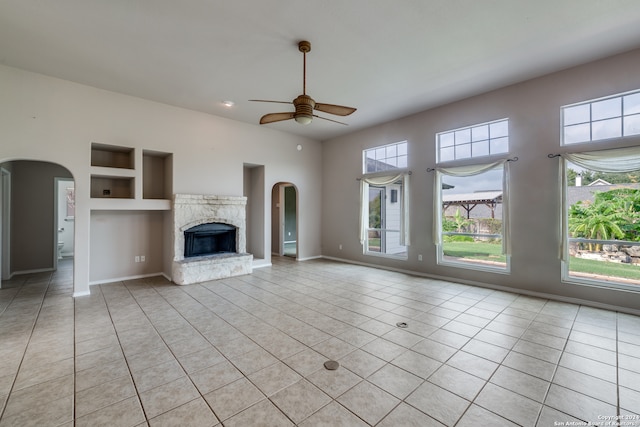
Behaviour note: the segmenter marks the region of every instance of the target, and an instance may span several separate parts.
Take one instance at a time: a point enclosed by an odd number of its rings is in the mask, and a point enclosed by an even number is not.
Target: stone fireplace
[[[172,280],[179,285],[184,285],[252,273],[252,255],[246,252],[246,197],[175,194],[174,198],[173,215],[174,243],[173,250]]]

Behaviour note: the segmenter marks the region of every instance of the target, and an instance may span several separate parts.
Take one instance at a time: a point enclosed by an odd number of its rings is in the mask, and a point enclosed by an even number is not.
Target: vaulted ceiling
[[[306,127],[291,120],[265,126],[323,140],[537,76],[640,47],[640,2],[636,0],[327,0],[318,1],[276,0],[1,0],[0,5],[0,63],[104,89],[254,124],[266,113],[293,110],[293,105],[248,102],[253,98],[291,101],[302,92],[302,55],[297,48],[298,40],[309,40],[313,46],[307,57],[307,93],[317,101],[357,107],[357,112],[343,119],[347,126],[316,119]],[[226,99],[236,103],[230,108],[221,105]]]

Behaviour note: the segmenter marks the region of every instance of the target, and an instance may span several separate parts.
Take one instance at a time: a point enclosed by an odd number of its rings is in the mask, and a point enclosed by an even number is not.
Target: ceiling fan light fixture
[[[293,104],[295,108],[295,112],[284,112],[267,114],[261,117],[260,124],[265,124],[294,119],[298,124],[307,125],[313,121],[313,117],[345,125],[345,123],[315,115],[314,110],[323,111],[321,112],[342,116],[346,116],[351,114],[356,110],[355,108],[332,104],[316,104],[315,100],[306,94],[306,54],[310,52],[311,46],[308,41],[300,41],[298,45],[299,51],[303,53],[303,93],[290,102],[253,99],[250,101],[276,103]]]
[[[296,114],[295,119],[296,122],[303,125],[307,125],[311,123],[313,118],[312,115],[302,114]]]

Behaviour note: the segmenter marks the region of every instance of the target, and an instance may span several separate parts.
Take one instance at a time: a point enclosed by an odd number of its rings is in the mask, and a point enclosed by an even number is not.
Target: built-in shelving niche
[[[139,150],[134,148],[97,143],[91,143],[91,183],[90,192],[93,210],[170,210],[172,194],[173,168],[173,155],[169,153],[150,150]]]
[[[91,166],[114,168],[135,169],[134,149],[133,148],[94,143],[91,144]]]
[[[160,152],[148,150],[144,150],[142,156],[143,160],[142,169],[143,195],[143,199],[165,199],[170,200],[172,197],[172,185],[173,155],[169,153]]]

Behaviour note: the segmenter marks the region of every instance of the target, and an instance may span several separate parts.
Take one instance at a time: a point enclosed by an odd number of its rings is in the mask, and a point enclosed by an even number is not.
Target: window
[[[562,108],[562,141],[564,145],[640,135],[640,90],[627,93],[571,105]]]
[[[469,168],[450,168],[437,170],[436,184],[439,189],[435,215],[437,219],[434,231],[437,240],[439,264],[478,269],[507,271],[509,262],[508,249],[508,230],[506,205],[508,197],[505,189],[507,160],[488,165],[480,165]]]
[[[403,257],[406,258],[407,252],[406,247],[403,241],[402,231],[403,213],[402,205],[397,202],[398,194],[402,194],[403,188],[403,180],[401,179],[385,185],[368,184],[368,226],[366,231],[367,235],[365,242],[365,253],[374,254],[384,254]],[[394,193],[396,198],[394,203]]]
[[[440,133],[436,135],[437,159],[438,162],[444,162],[463,159],[483,157],[498,154],[508,153],[509,147],[508,119],[504,119]]]
[[[363,155],[363,174],[387,171],[397,169],[402,169],[407,167],[407,142],[405,141],[395,143],[364,150]]]
[[[365,175],[360,181],[361,200],[360,205],[360,240],[365,254],[407,258],[407,248],[409,244],[408,197],[410,172],[401,170],[407,168],[407,141],[395,143],[363,150],[363,170]],[[384,172],[390,173],[385,176]]]
[[[631,290],[640,292],[640,183],[640,148],[632,147],[623,149],[617,149],[569,154],[563,154],[562,164],[565,169],[563,191],[563,217],[564,245],[561,256],[563,260],[563,280],[573,282]]]

